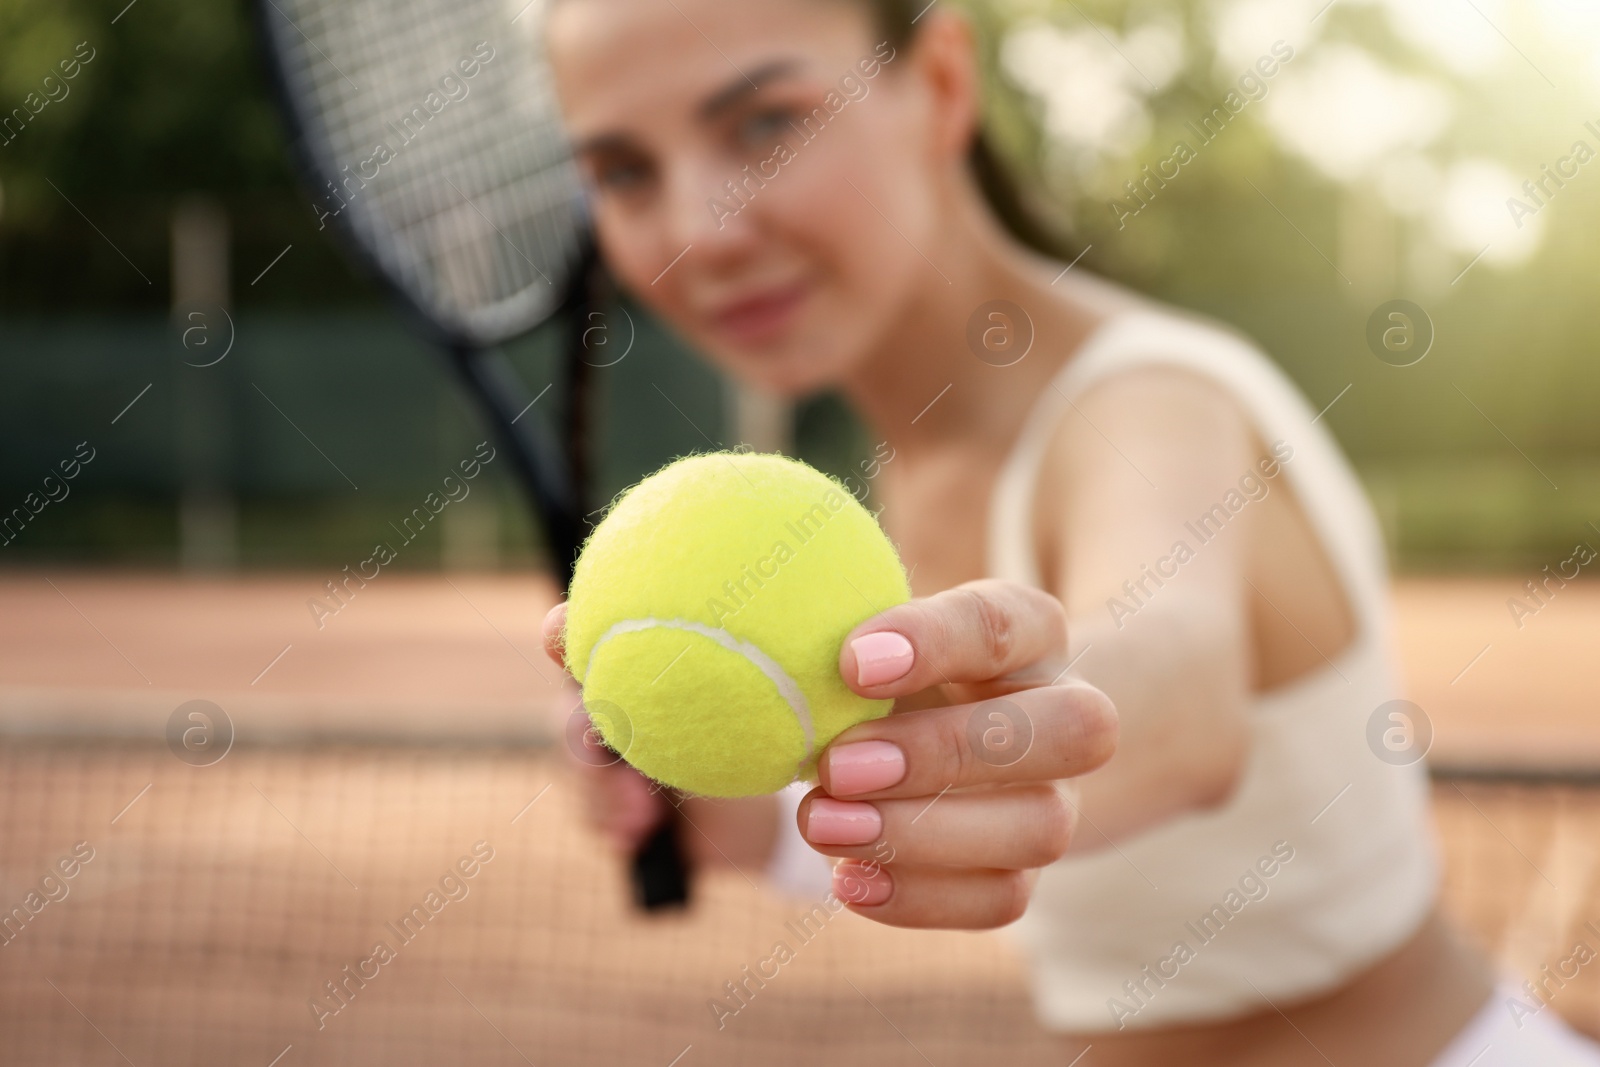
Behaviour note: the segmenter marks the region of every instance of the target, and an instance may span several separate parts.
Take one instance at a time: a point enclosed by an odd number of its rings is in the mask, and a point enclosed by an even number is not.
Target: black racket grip
[[[563,516],[571,521],[557,531],[551,542],[557,545],[564,586],[569,588],[582,540],[580,530],[588,508],[585,491],[590,482],[590,444],[588,430],[589,398],[594,366],[588,359],[588,338],[595,312],[603,315],[615,302],[616,290],[603,266],[591,231],[585,237],[563,304],[566,329],[565,349],[569,396],[566,450],[573,501],[578,504]],[[689,872],[682,848],[680,816],[673,807],[637,850],[630,863],[630,877],[636,906],[647,912],[686,907],[689,899]]]
[[[676,811],[669,811],[663,821],[643,843],[632,858],[631,877],[636,903],[642,910],[653,911],[687,906],[689,894],[689,876],[679,838],[680,823]]]

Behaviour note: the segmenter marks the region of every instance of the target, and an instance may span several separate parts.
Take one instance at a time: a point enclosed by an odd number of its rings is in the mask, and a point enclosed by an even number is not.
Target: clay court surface
[[[632,911],[618,864],[587,839],[549,727],[563,697],[537,631],[553,588],[533,576],[383,576],[318,629],[306,604],[330,575],[281,575],[219,580],[47,570],[0,578],[0,905],[8,912],[81,840],[94,849],[62,899],[49,903],[0,949],[0,1061],[9,1064],[602,1064],[891,1063],[1054,1062],[1051,1040],[1031,1022],[1017,959],[998,935],[896,931],[841,913],[803,943],[784,925],[810,911],[812,901],[775,895],[756,877],[728,871],[701,880],[690,912],[644,919]],[[1570,957],[1574,942],[1600,943],[1600,810],[1600,739],[1592,699],[1599,680],[1600,588],[1570,585],[1519,630],[1506,607],[1523,578],[1404,580],[1397,589],[1397,620],[1411,697],[1433,721],[1438,826],[1447,862],[1447,905],[1505,966],[1531,976]],[[480,842],[493,858],[320,1029],[307,1000],[371,954],[373,945]],[[211,767],[189,767],[170,753],[163,736],[174,708],[199,697],[223,707],[237,731],[233,750]],[[784,938],[796,955],[720,1030],[707,1004]],[[1589,966],[1555,995],[1554,1007],[1591,1032],[1600,1031],[1600,966]]]

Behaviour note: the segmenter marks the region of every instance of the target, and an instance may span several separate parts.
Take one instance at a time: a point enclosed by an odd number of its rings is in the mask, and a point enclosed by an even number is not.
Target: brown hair
[[[1070,258],[1065,240],[1055,227],[1048,225],[1028,203],[1015,176],[1006,164],[986,130],[980,126],[973,139],[968,155],[968,162],[985,201],[1008,233],[1025,246],[1047,256],[1063,259]],[[910,44],[917,31],[916,22],[931,4],[924,0],[852,0],[866,3],[878,32],[897,50]]]

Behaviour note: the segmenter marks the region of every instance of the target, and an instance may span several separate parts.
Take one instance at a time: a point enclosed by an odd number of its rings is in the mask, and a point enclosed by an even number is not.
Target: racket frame
[[[591,314],[601,309],[600,291],[613,295],[589,225],[580,225],[575,256],[550,272],[550,284],[563,284],[563,293],[541,320],[529,323],[518,333],[501,338],[502,344],[558,318],[564,327],[562,380],[566,424],[564,448],[553,430],[557,416],[526,418],[535,401],[499,345],[486,345],[438,322],[385,268],[360,231],[342,212],[330,216],[338,247],[362,275],[374,281],[416,331],[434,344],[490,423],[531,499],[564,591],[568,587],[584,535],[585,503],[582,487],[588,484],[588,387],[591,377],[585,338]],[[300,101],[289,82],[269,19],[289,17],[270,0],[249,0],[257,56],[286,132],[292,164],[302,184],[310,186],[330,178],[308,145]],[[637,905],[648,911],[688,904],[689,880],[674,809],[631,858],[630,874]],[[588,216],[579,201],[579,218]]]

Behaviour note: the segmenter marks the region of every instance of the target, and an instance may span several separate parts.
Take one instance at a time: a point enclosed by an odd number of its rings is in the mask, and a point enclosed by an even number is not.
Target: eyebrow
[[[734,105],[741,99],[768,84],[794,73],[801,65],[799,60],[791,58],[780,58],[765,63],[747,74],[742,74],[706,98],[697,110],[703,120],[713,119]]]
[[[779,58],[767,62],[730,80],[725,86],[710,94],[697,108],[697,114],[702,121],[712,120],[764,86],[794,74],[804,65],[800,60],[793,58]],[[634,145],[629,135],[617,133],[604,133],[577,141],[572,147],[573,154],[580,156],[629,149]]]

